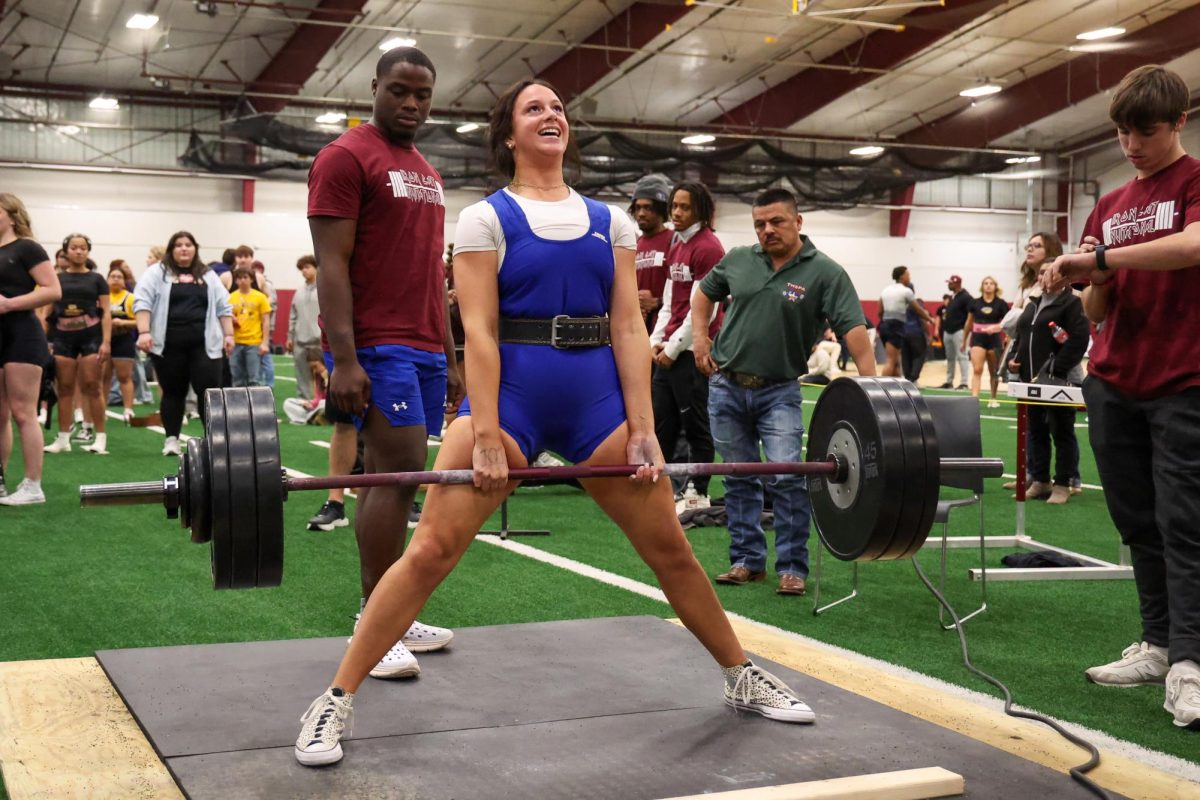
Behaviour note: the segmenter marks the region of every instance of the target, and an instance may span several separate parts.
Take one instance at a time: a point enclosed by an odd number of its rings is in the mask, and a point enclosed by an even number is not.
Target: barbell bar
[[[662,472],[672,477],[805,475],[819,534],[828,549],[841,560],[896,559],[916,553],[931,529],[942,474],[954,472],[997,478],[1003,471],[1003,461],[989,458],[940,458],[933,418],[918,390],[911,383],[895,378],[838,378],[820,394],[810,425],[806,462],[667,463]],[[474,478],[472,470],[440,470],[302,478],[288,477],[282,468],[273,393],[266,387],[207,390],[204,400],[205,438],[189,438],[176,474],[154,481],[80,486],[81,506],[163,504],[169,518],[178,518],[195,543],[209,543],[214,589],[279,586],[283,572],[283,506],[290,492],[416,484],[471,484]],[[511,480],[556,480],[623,477],[635,474],[638,465],[570,466],[511,469]]]

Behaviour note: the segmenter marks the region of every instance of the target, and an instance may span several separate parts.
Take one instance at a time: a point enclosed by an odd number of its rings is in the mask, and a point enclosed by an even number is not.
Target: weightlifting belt
[[[549,345],[558,349],[602,346],[610,343],[610,321],[608,317],[572,317],[561,315],[548,319],[501,318],[499,322],[499,338],[502,343]]]
[[[782,379],[768,378],[751,374],[735,372],[730,370],[723,369],[719,370],[730,380],[741,388],[752,389],[757,389],[789,382],[792,379]]]

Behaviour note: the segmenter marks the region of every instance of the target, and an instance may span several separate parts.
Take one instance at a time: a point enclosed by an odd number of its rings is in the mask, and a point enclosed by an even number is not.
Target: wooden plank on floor
[[[924,768],[788,784],[680,797],[671,800],[913,800],[958,796],[964,792],[964,779],[960,775],[939,767]]]
[[[1046,726],[1006,715],[1002,712],[874,668],[867,664],[815,646],[749,621],[730,619],[744,648],[800,672],[1028,760],[1064,773],[1064,781],[1069,781],[1066,771],[1086,760],[1087,754]],[[1134,800],[1175,800],[1200,797],[1200,788],[1195,783],[1118,754],[1101,750],[1101,765],[1088,774],[1097,784]]]
[[[94,658],[82,658],[0,663],[0,768],[11,800],[87,797],[92,798],[180,798],[184,797]]]

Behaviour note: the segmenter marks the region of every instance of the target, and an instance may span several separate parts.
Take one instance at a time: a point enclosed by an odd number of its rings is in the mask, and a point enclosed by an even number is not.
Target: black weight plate
[[[900,428],[903,441],[904,475],[904,491],[899,519],[894,537],[886,550],[880,555],[879,559],[895,559],[907,550],[920,531],[920,524],[925,511],[925,488],[929,485],[926,471],[925,440],[921,422],[910,397],[901,384],[908,382],[898,378],[884,377],[874,379],[877,387],[886,395]]]
[[[906,548],[895,557],[899,559],[909,558],[916,554],[924,544],[932,527],[937,507],[940,490],[940,451],[937,440],[935,425],[932,414],[918,388],[910,382],[905,382],[902,386],[909,396],[921,425],[925,444],[923,453],[925,464],[926,483],[921,492],[924,497],[924,509],[910,542]]]
[[[191,508],[190,493],[191,483],[189,471],[190,467],[187,451],[187,445],[185,441],[183,450],[179,458],[178,483],[179,503],[178,516],[181,525],[185,530],[191,528]]]
[[[248,390],[254,435],[256,470],[256,496],[258,539],[257,587],[278,587],[282,583],[284,551],[283,490],[282,468],[275,403],[272,391],[267,387],[253,387]]]
[[[899,513],[899,498],[903,491],[903,464],[901,435],[890,405],[882,392],[867,392],[865,380],[843,377],[832,381],[821,394],[810,423],[807,461],[823,460],[827,457],[831,438],[840,431],[848,431],[857,444],[858,467],[860,476],[857,493],[847,507],[839,507],[831,494],[826,476],[810,476],[808,483],[813,512],[821,539],[833,555],[842,560],[872,560],[884,551],[894,537]]]
[[[208,439],[192,437],[187,443],[185,453],[188,477],[189,525],[191,532],[191,541],[195,543],[208,543],[212,540],[210,481],[211,470]]]
[[[256,444],[248,390],[244,388],[225,389],[225,410],[227,443],[229,460],[229,484],[232,509],[230,531],[232,565],[230,589],[253,588],[257,582],[258,558],[258,529],[256,471]]]
[[[208,389],[204,398],[206,435],[209,450],[210,522],[211,526],[210,557],[213,586],[217,590],[230,588],[232,579],[232,544],[231,540],[232,506],[229,478],[229,461],[225,401],[220,389]]]

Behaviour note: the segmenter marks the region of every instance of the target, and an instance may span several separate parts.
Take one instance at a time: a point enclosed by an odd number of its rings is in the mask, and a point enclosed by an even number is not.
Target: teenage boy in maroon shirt
[[[696,366],[692,348],[691,296],[694,288],[726,254],[713,229],[715,204],[706,186],[695,182],[683,182],[672,188],[670,208],[674,230],[670,249],[666,257],[668,275],[661,309],[651,339],[654,368],[651,386],[656,435],[661,449],[668,459],[674,456],[680,434],[686,438],[691,463],[712,463],[715,450],[709,423],[708,402],[708,378]],[[709,507],[708,476],[696,476],[692,482],[694,493],[685,492],[677,507],[679,512]],[[719,310],[709,330],[710,339],[715,335],[720,323]]]
[[[664,174],[651,174],[638,179],[629,211],[642,234],[637,240],[636,259],[636,275],[640,308],[647,324],[647,332],[652,334],[660,310],[668,273],[666,258],[674,232],[664,225],[669,215],[668,204],[672,185]]]
[[[319,269],[318,289],[326,364],[330,372],[327,402],[354,421],[364,439],[364,464],[366,473],[424,470],[428,435],[439,435],[446,405],[456,407],[464,394],[454,361],[454,345],[448,329],[442,258],[445,208],[441,177],[413,146],[415,134],[429,114],[436,72],[432,63],[420,49],[402,47],[386,51],[379,59],[372,85],[374,103],[371,121],[346,132],[317,155],[310,172],[308,214]],[[417,487],[386,486],[359,492],[356,530],[364,601],[404,548],[408,514]],[[444,647],[454,635],[448,630],[416,623],[370,674],[382,678],[411,677],[420,671],[410,650],[424,651]]]
[[[1101,198],[1087,221],[1080,250],[1057,259],[1045,280],[1053,288],[1069,281],[1087,281],[1083,308],[1097,328],[1084,390],[1091,439],[1112,519],[1131,552],[1142,621],[1141,640],[1126,649],[1119,660],[1086,670],[1087,678],[1100,685],[1123,686],[1166,683],[1165,704],[1178,726],[1200,731],[1200,506],[1200,345],[1195,333],[1200,324],[1200,161],[1186,154],[1179,140],[1189,102],[1188,87],[1176,73],[1150,64],[1128,73],[1115,90],[1109,110],[1122,148],[1138,177]]]

